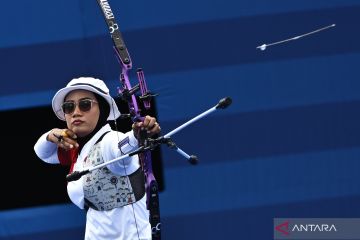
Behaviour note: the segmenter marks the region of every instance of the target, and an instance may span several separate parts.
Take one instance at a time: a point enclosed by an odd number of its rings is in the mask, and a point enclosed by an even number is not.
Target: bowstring
[[[139,230],[138,227],[137,220],[133,204],[135,203],[131,202],[132,212],[133,212],[133,216],[135,223],[137,232],[138,240],[140,240]],[[119,144],[120,140],[118,129],[117,122],[115,118],[115,113],[114,109],[113,102],[112,102],[113,114],[115,130],[117,134],[116,133],[118,142]],[[124,172],[126,177],[128,176],[127,171],[125,165],[124,159],[122,159],[122,161]],[[130,185],[129,184],[130,181],[127,177],[127,181],[126,181],[128,189],[130,189]],[[136,203],[136,198],[135,201]]]
[[[114,104],[112,101],[111,108],[113,109],[111,109],[113,116],[114,126],[116,133],[117,137],[117,141],[119,144],[120,140],[118,128],[118,125],[116,120],[115,111],[114,112],[115,108],[113,105]],[[140,240],[140,236],[139,231],[137,220],[134,207],[133,204],[135,203],[131,202],[132,211],[137,233],[138,240]],[[106,63],[108,62],[107,59],[103,53],[102,55],[104,64],[106,65],[106,71],[110,72],[110,69],[108,64]],[[127,171],[125,165],[124,159],[122,159],[122,163],[125,175],[126,176],[128,176]],[[126,182],[128,189],[130,189],[129,180],[128,178]],[[104,50],[104,47],[100,40],[97,41],[100,42],[101,50]],[[111,95],[110,93],[109,91],[109,95]],[[102,53],[104,52],[102,51],[101,51]]]

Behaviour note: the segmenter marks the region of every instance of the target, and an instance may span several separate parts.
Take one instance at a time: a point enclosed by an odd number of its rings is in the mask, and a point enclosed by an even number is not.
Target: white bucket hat
[[[57,117],[61,120],[65,121],[64,112],[63,114],[62,105],[67,94],[72,91],[81,89],[90,91],[95,93],[103,97],[108,103],[110,107],[110,111],[107,120],[114,120],[118,118],[121,114],[114,100],[111,96],[108,88],[102,80],[90,77],[82,77],[76,78],[71,80],[67,85],[67,86],[59,90],[54,96],[52,100],[52,107]]]

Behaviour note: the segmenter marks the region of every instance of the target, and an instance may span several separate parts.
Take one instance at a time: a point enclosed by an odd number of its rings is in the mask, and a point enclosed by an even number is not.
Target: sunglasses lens
[[[64,113],[66,114],[70,114],[74,111],[75,107],[75,103],[73,102],[65,102],[64,104],[63,102],[62,108]]]
[[[85,99],[80,101],[79,102],[79,109],[84,112],[86,112],[90,110],[91,108],[92,102],[89,100]]]

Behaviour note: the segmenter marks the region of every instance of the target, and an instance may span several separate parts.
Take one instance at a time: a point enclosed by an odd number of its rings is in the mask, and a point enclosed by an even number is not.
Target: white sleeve
[[[120,146],[120,150],[122,152],[118,156],[129,153],[130,152],[134,150],[138,147],[138,142],[134,135],[133,131],[126,132],[128,133],[123,134],[123,139],[119,142],[118,146],[118,150]]]
[[[51,142],[46,140],[47,135],[51,132],[50,131],[44,134],[39,138],[34,146],[34,149],[37,156],[42,160],[47,163],[54,164],[58,164],[60,163],[58,158],[57,151],[57,145]]]
[[[101,142],[101,148],[103,149],[103,153],[104,161],[106,162],[126,154],[138,148],[138,142],[134,135],[133,131],[130,131],[124,134],[124,133],[113,131],[105,135],[105,136]],[[106,166],[114,173],[120,175],[128,175],[136,171],[140,166],[139,161],[137,155],[132,156],[115,162]],[[122,143],[120,148],[118,147],[118,143]]]

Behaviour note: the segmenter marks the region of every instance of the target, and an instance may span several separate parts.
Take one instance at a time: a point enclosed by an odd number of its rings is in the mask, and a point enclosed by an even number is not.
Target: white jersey
[[[112,239],[116,240],[151,239],[151,227],[149,221],[149,212],[146,208],[146,194],[142,199],[132,204],[106,211],[99,211],[89,208],[86,214],[86,224],[85,239],[94,239],[105,240]],[[100,143],[101,151],[104,161],[108,161],[120,156],[124,153],[128,153],[136,148],[138,143],[132,131],[125,134],[111,130],[110,126],[107,124],[98,131],[83,147],[72,170],[75,171],[83,171],[83,163],[87,156],[91,148],[96,142],[105,132],[110,131],[103,138]],[[46,140],[47,132],[38,139],[34,147],[37,156],[45,162],[53,164],[61,164],[57,152],[57,145]],[[123,176],[133,174],[140,166],[138,158],[136,155],[119,161],[106,166],[115,174]],[[67,190],[70,200],[81,209],[84,209],[84,200],[83,181],[84,175],[78,180],[67,183]],[[129,143],[122,146],[120,151],[117,143],[127,137],[129,138]]]

